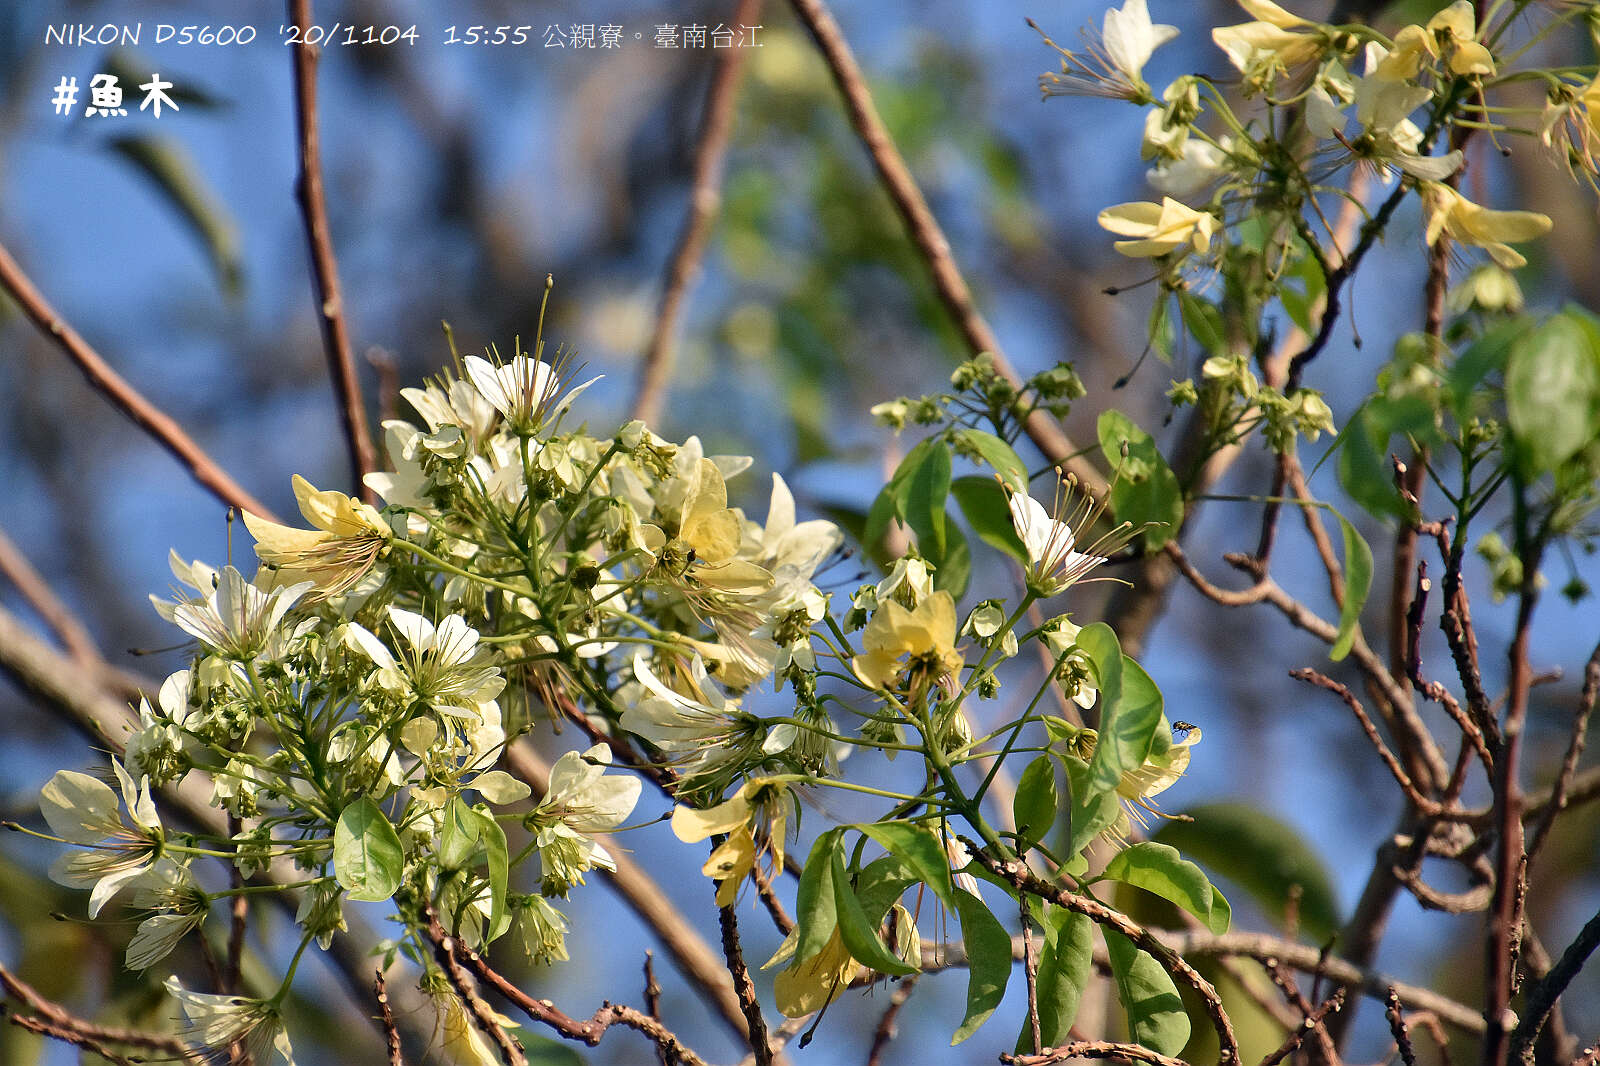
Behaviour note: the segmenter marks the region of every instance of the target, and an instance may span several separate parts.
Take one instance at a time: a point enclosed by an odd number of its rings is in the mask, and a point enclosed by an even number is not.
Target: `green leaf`
[[[1445,380],[1446,390],[1458,421],[1464,422],[1473,415],[1475,404],[1482,402],[1484,381],[1497,371],[1503,373],[1513,350],[1519,341],[1534,328],[1532,317],[1519,315],[1490,329],[1460,353],[1448,370]]]
[[[1054,823],[1059,806],[1054,759],[1048,754],[1038,756],[1025,769],[1019,779],[1013,799],[1013,812],[1018,838],[1018,850],[1025,850],[1046,836]]]
[[[1148,891],[1181,907],[1206,922],[1209,929],[1219,935],[1226,932],[1231,909],[1216,912],[1213,886],[1199,866],[1182,858],[1176,848],[1163,843],[1139,842],[1118,852],[1105,867],[1104,876]]]
[[[1005,491],[993,478],[966,476],[952,481],[951,492],[973,532],[985,543],[1009,555],[1025,565],[1029,562],[1027,551],[1015,529]]]
[[[947,907],[954,907],[954,889],[947,856],[943,846],[931,831],[919,826],[903,822],[860,823],[854,827],[899,859],[922,881],[927,884]]]
[[[1126,1012],[1132,1040],[1166,1056],[1177,1056],[1190,1037],[1190,1024],[1179,994],[1169,974],[1153,957],[1139,949],[1128,939],[1108,928],[1101,928],[1119,998]]]
[[[935,439],[935,443],[924,451],[921,460],[911,472],[907,481],[904,515],[907,523],[916,535],[919,548],[930,557],[943,557],[945,553],[946,503],[951,485],[951,458],[949,450],[942,440]]]
[[[378,902],[389,899],[400,886],[404,863],[403,849],[395,830],[376,803],[369,797],[363,796],[346,807],[337,821],[334,836],[334,870],[338,882],[347,889],[352,900]]]
[[[464,868],[477,850],[480,840],[480,822],[470,806],[458,795],[452,797],[442,813],[438,858],[443,869],[452,871]]]
[[[1156,685],[1135,661],[1123,655],[1114,632],[1105,623],[1095,623],[1079,632],[1077,643],[1089,656],[1095,667],[1101,696],[1101,719],[1097,743],[1090,764],[1090,788],[1097,791],[1112,791],[1119,785],[1124,774],[1143,765],[1150,752],[1162,720],[1162,697]]]
[[[201,242],[226,296],[237,295],[241,282],[242,261],[237,230],[232,219],[208,187],[197,165],[177,141],[162,136],[127,136],[111,139],[107,146],[145,176]]]
[[[1027,469],[1013,448],[1002,439],[988,432],[970,428],[964,428],[957,431],[957,437],[965,446],[978,454],[984,462],[997,472],[1014,491],[1026,493],[1028,484]]]
[[[1225,332],[1221,311],[1216,305],[1186,292],[1180,292],[1178,297],[1181,316],[1187,329],[1202,349],[1209,354],[1223,354],[1226,345]]]
[[[948,590],[958,601],[965,593],[971,576],[971,552],[965,535],[949,519],[944,513],[938,515],[938,523],[942,532],[943,543],[940,551],[926,553],[928,562],[935,567],[932,580],[935,589]]]
[[[900,858],[894,855],[885,855],[870,863],[860,871],[855,881],[854,892],[869,920],[875,925],[881,922],[893,904],[911,884],[916,883],[919,879]]]
[[[807,859],[799,879],[796,902],[797,939],[793,957],[798,961],[809,959],[826,946],[837,925],[836,903],[832,884],[833,854],[838,848],[839,839],[838,830],[831,830],[818,837]]]
[[[1184,504],[1181,485],[1151,437],[1119,411],[1107,410],[1101,414],[1097,426],[1099,442],[1108,462],[1119,469],[1119,476],[1111,488],[1111,506],[1118,520],[1145,527],[1143,535],[1147,552],[1159,549],[1176,535],[1184,518]]]
[[[1338,453],[1337,472],[1339,483],[1346,493],[1372,515],[1379,517],[1404,517],[1406,509],[1393,482],[1388,459],[1390,428],[1382,424],[1374,409],[1374,403],[1382,397],[1372,397],[1354,413],[1339,434],[1331,448]]]
[[[1068,839],[1066,854],[1070,857],[1079,855],[1104,829],[1115,821],[1121,809],[1115,790],[1098,790],[1091,787],[1091,773],[1087,764],[1075,758],[1067,758],[1068,778],[1072,791]]]
[[[1337,662],[1346,657],[1352,647],[1361,612],[1370,592],[1373,578],[1374,564],[1371,549],[1349,521],[1334,511],[1340,523],[1343,540],[1343,562],[1345,574],[1345,592],[1336,639],[1330,651],[1330,660]]]
[[[508,930],[512,919],[507,907],[507,894],[509,878],[509,852],[504,830],[490,812],[474,807],[479,823],[479,836],[484,846],[488,879],[491,893],[491,911],[486,942],[492,941]]]
[[[1316,942],[1326,942],[1343,925],[1331,876],[1313,847],[1293,828],[1243,803],[1218,803],[1189,808],[1184,812],[1193,821],[1166,821],[1155,835],[1155,839],[1172,845],[1247,892],[1275,924],[1281,925],[1287,915],[1287,900],[1298,893],[1298,921],[1305,934]]]
[[[840,849],[834,849],[831,854],[831,878],[839,932],[846,948],[852,957],[864,965],[885,974],[904,976],[918,972],[918,968],[908,965],[885,946],[851,887]]]
[[[868,512],[861,533],[861,540],[864,547],[876,557],[891,523],[896,518],[896,501],[891,486],[886,486],[875,498]]]
[[[979,898],[962,889],[955,890],[955,908],[959,915],[963,940],[969,954],[969,978],[966,1012],[951,1041],[952,1045],[959,1044],[975,1032],[993,1013],[1003,998],[1013,963],[1010,935]]]
[[[1059,907],[1050,907],[1043,916],[1045,943],[1040,955],[1036,982],[1041,1041],[1043,1047],[1059,1046],[1069,1040],[1069,1032],[1078,1012],[1082,994],[1092,971],[1093,949],[1093,923],[1088,917]],[[1032,1052],[1031,1027],[1025,1018],[1015,1049],[1017,1055]]]
[[[1508,420],[1518,446],[1519,459],[1524,470],[1533,476],[1551,471],[1594,439],[1597,416],[1600,412],[1600,352],[1596,351],[1593,334],[1571,311],[1556,315],[1517,343],[1512,350],[1506,372],[1506,400]]]

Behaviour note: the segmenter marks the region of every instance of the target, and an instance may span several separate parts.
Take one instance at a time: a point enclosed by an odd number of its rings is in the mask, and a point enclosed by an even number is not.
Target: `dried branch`
[[[1586,664],[1583,685],[1575,711],[1571,734],[1561,768],[1552,787],[1549,801],[1539,815],[1527,848],[1528,860],[1530,864],[1545,842],[1555,819],[1567,806],[1569,789],[1585,746],[1588,720],[1594,709],[1600,690],[1600,645],[1597,645]]]
[[[1396,1048],[1405,1066],[1416,1066],[1415,1054],[1410,1037],[1406,1020],[1403,1013],[1401,1001],[1396,990],[1391,987],[1386,998],[1386,1015],[1396,1042]]]
[[[388,1059],[388,1066],[405,1066],[402,1052],[401,1041],[387,989],[384,974],[380,968],[374,971],[374,992],[379,1007],[382,1026],[385,1034]]]
[[[350,340],[332,240],[322,175],[317,109],[316,72],[320,49],[306,41],[312,20],[311,0],[289,0],[289,18],[300,31],[298,43],[292,46],[299,169],[296,190],[310,248],[319,319],[357,491],[369,504],[378,502],[372,489],[365,484],[365,475],[375,470],[375,457]]]
[[[748,1041],[756,1066],[772,1066],[773,1056],[766,1024],[755,988],[743,956],[738,930],[735,905],[719,906],[719,920],[727,970],[732,978],[749,1030]]]
[[[79,620],[32,565],[20,549],[4,532],[0,530],[0,573],[8,578],[73,658],[83,663],[92,663],[100,657],[93,639]]]
[[[1320,1034],[1325,1041],[1327,1037],[1323,1022],[1329,1015],[1339,1011],[1343,1006],[1345,995],[1344,989],[1339,989],[1307,1015],[1304,1024],[1292,1032],[1280,1047],[1261,1061],[1260,1066],[1275,1066],[1299,1048],[1305,1037],[1314,1033]]]
[[[1510,1058],[1530,1062],[1534,1043],[1553,1011],[1561,995],[1600,944],[1600,913],[1596,913],[1586,924],[1549,972],[1532,987],[1527,994],[1523,1017],[1510,1037]]]
[[[731,48],[717,52],[703,107],[701,127],[694,152],[689,212],[670,259],[655,328],[641,365],[638,385],[630,416],[652,424],[658,420],[675,352],[677,330],[689,288],[697,276],[712,226],[720,207],[725,159],[733,123],[738,84],[746,53],[744,48]],[[730,25],[755,25],[762,0],[738,0]]]
[[[79,1017],[63,1006],[45,997],[29,984],[0,964],[0,988],[37,1015],[36,1020],[17,1015],[10,1016],[13,1023],[46,1036],[67,1041],[119,1062],[123,1060],[100,1049],[94,1044],[114,1044],[153,1051],[185,1060],[200,1061],[202,1056],[176,1037],[131,1028],[103,1026]],[[91,1043],[69,1040],[65,1034],[71,1034]],[[31,1022],[37,1022],[49,1029],[35,1028]]]
[[[19,1015],[0,1009],[10,1022],[21,1029],[80,1048],[118,1066],[134,1066],[131,1060],[111,1050],[98,1040],[74,1029],[42,1018]]]
[[[273,514],[235,481],[173,419],[149,401],[121,376],[64,320],[46,300],[5,248],[0,244],[0,288],[10,295],[27,318],[77,366],[91,385],[187,468],[196,481],[222,502],[270,519]]]
[[[1376,727],[1355,695],[1344,685],[1313,669],[1300,668],[1289,671],[1289,676],[1333,693],[1341,699],[1355,716],[1368,740],[1400,786],[1410,804],[1426,817],[1440,814],[1440,805],[1422,794],[1383,740]]]
[[[1021,386],[1022,379],[1006,358],[996,336],[974,303],[970,289],[953,258],[949,243],[877,111],[867,84],[836,20],[823,0],[791,0],[794,10],[816,42],[843,97],[853,127],[868,152],[880,180],[929,272],[938,297],[956,324],[973,354],[989,352],[999,373],[1014,386]],[[1097,468],[1081,456],[1055,420],[1043,410],[1033,410],[1023,424],[1029,437],[1051,463],[1065,466],[1093,495],[1102,495],[1107,484]]]
[[[563,1037],[596,1047],[612,1025],[621,1025],[639,1032],[686,1066],[706,1066],[705,1061],[681,1043],[678,1037],[656,1020],[635,1008],[620,1004],[605,1003],[588,1021],[579,1021],[559,1010],[551,1001],[534,999],[492,968],[478,952],[457,941],[453,948],[473,974],[534,1020],[546,1025]]]
[[[1196,993],[1219,1038],[1220,1063],[1236,1064],[1240,1062],[1237,1040],[1223,1005],[1214,987],[1181,956],[1150,930],[1096,900],[1047,883],[1018,861],[1002,861],[988,854],[982,846],[972,841],[963,841],[979,863],[1017,889],[1090,918],[1098,924],[1120,933],[1151,956],[1172,976],[1179,979]]]
[[[434,948],[434,954],[452,987],[463,1001],[475,1025],[492,1040],[506,1066],[528,1066],[526,1056],[520,1045],[508,1034],[493,1010],[478,992],[471,976],[461,964],[457,956],[458,941],[446,933],[430,904],[426,911],[428,923],[426,933]]]
[[[1078,1058],[1112,1059],[1158,1066],[1189,1066],[1184,1060],[1162,1055],[1139,1044],[1104,1041],[1079,1041],[1055,1048],[1046,1049],[1038,1054],[1019,1055],[1004,1053],[1000,1054],[1000,1061],[1015,1066],[1048,1066]]]
[[[684,917],[658,883],[626,853],[613,849],[614,871],[599,871],[607,882],[615,889],[629,908],[655,933],[683,976],[693,983],[718,1016],[740,1041],[747,1038],[747,1021],[731,981],[716,951]],[[525,739],[508,746],[504,762],[510,771],[533,789],[535,801],[547,793],[549,767]]]
[[[897,1016],[915,990],[918,975],[912,975],[900,980],[891,995],[888,1005],[881,1015],[875,1029],[865,1066],[880,1066],[883,1053],[891,1042],[898,1034]]]

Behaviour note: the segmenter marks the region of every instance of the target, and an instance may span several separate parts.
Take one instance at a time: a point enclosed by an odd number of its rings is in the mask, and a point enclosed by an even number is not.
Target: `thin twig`
[[[1260,1066],[1274,1066],[1298,1049],[1306,1036],[1315,1033],[1321,1033],[1325,1036],[1324,1021],[1329,1015],[1338,1012],[1343,1006],[1346,991],[1342,988],[1337,990],[1308,1014],[1302,1026],[1291,1032],[1280,1047],[1261,1061]]]
[[[1157,1066],[1189,1066],[1184,1060],[1160,1054],[1139,1044],[1104,1041],[1080,1041],[1044,1050],[1036,1054],[1019,1055],[1004,1053],[1000,1054],[1000,1061],[1011,1066],[1049,1066],[1076,1058],[1087,1058],[1120,1060]]]
[[[950,244],[877,111],[867,84],[838,24],[823,0],[791,0],[794,10],[816,42],[843,97],[852,124],[918,252],[927,267],[938,296],[974,354],[989,352],[999,373],[1016,388],[1023,382],[1006,358],[995,334],[974,303],[971,292],[952,255]],[[1027,434],[1050,462],[1064,465],[1095,496],[1103,495],[1107,482],[1094,465],[1082,457],[1054,418],[1044,411],[1035,409],[1023,424]]]
[[[917,983],[918,975],[911,975],[900,980],[891,995],[888,1005],[881,1015],[875,1029],[865,1066],[880,1066],[883,1053],[898,1034],[897,1020],[899,1013],[914,991]]]
[[[1549,804],[1541,813],[1532,832],[1527,850],[1528,860],[1530,864],[1545,842],[1555,819],[1566,807],[1569,789],[1585,746],[1588,721],[1595,707],[1600,690],[1600,645],[1597,645],[1586,664],[1583,683],[1575,713],[1568,745],[1561,768],[1552,786]]]
[[[1288,672],[1291,677],[1331,692],[1340,698],[1355,716],[1368,740],[1400,786],[1410,804],[1425,816],[1432,816],[1439,813],[1439,805],[1421,793],[1385,743],[1374,724],[1354,694],[1344,685],[1313,669],[1297,668]]]
[[[658,419],[671,370],[679,324],[689,288],[697,276],[712,226],[720,208],[725,160],[736,108],[737,89],[746,49],[732,48],[718,51],[707,88],[700,131],[694,153],[689,212],[670,259],[655,328],[642,362],[630,417],[653,423]],[[738,0],[730,25],[754,25],[758,16],[762,0]]]
[[[428,923],[426,933],[434,948],[434,954],[456,994],[461,998],[476,1027],[492,1040],[506,1066],[528,1066],[526,1057],[520,1045],[506,1031],[493,1010],[478,992],[471,976],[462,965],[457,956],[457,939],[447,934],[430,906],[427,911]]]
[[[38,1020],[52,1027],[52,1031],[40,1034],[65,1039],[56,1032],[70,1032],[96,1043],[114,1044],[154,1051],[179,1058],[197,1061],[202,1057],[177,1037],[128,1028],[104,1026],[79,1017],[63,1006],[47,998],[4,966],[0,964],[0,989],[38,1015]],[[12,1015],[13,1022],[22,1016]]]
[[[658,1022],[662,1021],[661,1006],[661,996],[662,990],[656,978],[653,965],[653,953],[647,950],[644,956],[643,969],[643,998],[646,1012],[650,1017]],[[662,1066],[675,1066],[667,1048],[657,1043],[655,1047],[658,1063]]]
[[[21,550],[4,532],[0,530],[0,572],[5,575],[73,657],[80,662],[91,663],[99,659],[98,650],[93,639],[75,615],[60,599],[50,585],[33,566]]]
[[[14,1014],[0,1007],[0,1013],[4,1013],[8,1021],[24,1030],[80,1048],[118,1066],[134,1066],[131,1060],[111,1050],[100,1041],[78,1030],[41,1018]]]
[[[1150,930],[1094,899],[1045,882],[1020,862],[1000,860],[988,854],[982,846],[973,841],[963,841],[981,865],[1019,890],[1088,917],[1098,924],[1123,935],[1157,961],[1169,974],[1183,982],[1197,994],[1219,1040],[1219,1062],[1227,1064],[1240,1063],[1237,1039],[1225,1009],[1214,987],[1183,958]]]
[[[719,921],[722,933],[722,942],[728,971],[731,976],[749,1027],[748,1043],[757,1066],[773,1066],[773,1053],[768,1038],[768,1031],[755,988],[743,956],[739,937],[735,907],[730,904],[719,908]]]
[[[656,880],[626,853],[613,849],[614,870],[599,870],[603,878],[616,890],[630,909],[655,933],[682,975],[691,982],[731,1032],[742,1042],[749,1032],[741,1005],[717,952],[682,914]],[[532,788],[535,801],[547,793],[549,767],[525,739],[508,746],[504,760],[508,769]]]
[[[491,967],[477,951],[457,942],[455,950],[473,974],[534,1020],[546,1025],[561,1036],[596,1047],[611,1026],[619,1024],[637,1031],[660,1046],[664,1045],[685,1066],[706,1066],[705,1060],[681,1043],[679,1038],[658,1021],[635,1008],[620,1004],[606,1003],[587,1021],[579,1021],[564,1013],[550,1001],[534,999]]]
[[[1391,987],[1386,998],[1386,1014],[1391,1030],[1396,1042],[1396,1048],[1405,1066],[1416,1066],[1415,1052],[1410,1037],[1407,1023],[1398,992]]]
[[[1530,1053],[1534,1042],[1554,1009],[1559,998],[1590,956],[1600,945],[1600,913],[1596,913],[1586,924],[1555,965],[1528,993],[1522,1017],[1510,1039],[1510,1058],[1516,1059]]]
[[[200,485],[226,504],[246,510],[266,518],[272,518],[272,513],[236,482],[171,418],[130,385],[67,323],[45,299],[2,244],[0,247],[0,284],[22,311],[78,368],[93,387],[180,461]]]
[[[374,991],[380,1012],[381,1022],[385,1033],[388,1058],[388,1066],[405,1066],[402,1051],[401,1041],[387,989],[384,975],[382,969],[376,969],[374,979]]]
[[[350,340],[332,240],[321,167],[316,88],[316,74],[320,49],[306,40],[312,19],[311,0],[289,0],[289,18],[300,31],[298,43],[292,46],[299,173],[295,187],[310,247],[318,315],[335,393],[337,399],[357,492],[370,503],[377,503],[374,491],[365,484],[365,475],[375,470],[375,457]]]

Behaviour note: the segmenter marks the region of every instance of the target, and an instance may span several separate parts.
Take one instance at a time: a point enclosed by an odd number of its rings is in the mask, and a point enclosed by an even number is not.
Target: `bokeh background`
[[[532,336],[546,272],[557,279],[545,333],[607,377],[584,396],[583,413],[601,433],[624,418],[688,200],[690,161],[715,52],[653,48],[656,26],[728,23],[732,2],[453,3],[319,0],[317,22],[417,28],[416,44],[325,49],[319,111],[328,195],[350,326],[374,416],[388,371],[408,385],[444,365],[446,319],[463,353]],[[274,3],[12,0],[0,6],[0,237],[63,315],[134,385],[174,416],[254,494],[291,515],[290,473],[349,488],[297,209],[290,58]],[[768,0],[740,90],[721,213],[688,307],[660,433],[757,457],[735,500],[763,513],[768,471],[783,472],[810,513],[859,516],[908,440],[897,440],[866,415],[875,401],[939,390],[963,350],[848,125],[824,66],[784,4]],[[1152,292],[1102,293],[1141,278],[1093,222],[1101,207],[1150,195],[1137,154],[1141,115],[1111,101],[1040,100],[1035,78],[1055,62],[1025,16],[1067,44],[1104,9],[1063,0],[872,1],[837,10],[883,112],[1009,355],[1024,373],[1070,359],[1090,386],[1067,428],[1090,441],[1096,412],[1115,403],[1170,443],[1163,392],[1204,358],[1191,342],[1170,366],[1150,358],[1119,393],[1111,387],[1138,359]],[[220,563],[230,552],[223,510],[0,300],[0,526],[84,619],[114,664],[158,677],[181,664],[173,636],[147,604],[168,587],[167,550]],[[1203,725],[1206,739],[1167,807],[1239,801],[1292,828],[1318,858],[1346,915],[1398,810],[1393,788],[1343,709],[1287,679],[1288,668],[1325,662],[1325,649],[1263,609],[1226,611],[1179,587],[1143,655],[1167,696],[1169,715]],[[51,850],[10,836],[0,857],[0,958],[72,1005],[152,1009],[155,985],[116,972],[126,926],[50,920],[51,909],[81,916],[84,903],[41,879]],[[1421,326],[1421,220],[1404,210],[1354,289],[1350,318],[1310,374],[1343,420],[1366,393],[1398,334]],[[1473,192],[1499,206],[1534,201],[1559,222],[1522,279],[1534,305],[1600,304],[1594,200],[1521,142],[1508,160],[1482,152]],[[527,981],[580,1015],[607,996],[635,1001],[646,932],[599,886],[573,897],[572,962]],[[55,769],[92,764],[92,745],[0,681],[0,805],[6,818],[36,820],[36,791]],[[1531,764],[1546,776],[1559,759],[1582,665],[1600,630],[1594,606],[1548,597],[1534,632],[1535,668],[1567,671],[1535,692]],[[1403,899],[1377,963],[1397,976],[1476,1002],[1481,918],[1425,914]],[[1600,902],[1594,817],[1580,810],[1557,829],[1534,906],[1546,944],[1564,945]],[[944,1047],[965,978],[931,978],[911,1001],[888,1061],[992,1061],[1001,1022],[954,1052]],[[367,1061],[378,1053],[350,1028],[367,1011],[312,967],[294,1021],[303,1062]],[[1230,4],[1150,0],[1155,17],[1185,31],[1147,70],[1154,85],[1184,71],[1224,72],[1205,27],[1244,17]],[[712,922],[694,855],[656,828],[627,839],[698,923]],[[1257,506],[1207,503],[1188,534],[1189,554],[1215,575],[1221,552],[1251,547]],[[798,1062],[863,1059],[882,994],[841,1002]],[[129,117],[58,117],[50,103],[56,82],[122,71]],[[714,1059],[738,1057],[683,982],[662,963],[666,1017]],[[255,42],[226,48],[154,43],[156,24],[255,26]],[[1276,562],[1283,583],[1328,613],[1309,545],[1289,534]],[[47,25],[143,25],[138,47],[46,45]],[[622,48],[577,52],[542,47],[547,25],[622,24]],[[526,46],[445,45],[449,25],[531,25]],[[552,1051],[550,1062],[643,1062],[646,1045],[618,1032],[597,1049]],[[1511,621],[1473,570],[1474,611],[1487,649],[1502,647]],[[1255,443],[1217,491],[1265,492],[1269,461]],[[153,71],[175,84],[180,113],[138,113],[136,85]],[[72,1062],[72,1057],[0,1027],[0,1061]],[[1568,1015],[1589,1038],[1600,1013],[1600,978],[1575,984]],[[1382,1054],[1388,1032],[1369,1003],[1357,1028],[1354,1059]],[[1011,590],[1016,579],[982,547],[973,589]],[[1241,925],[1267,929],[1271,920],[1235,889]],[[1080,623],[1096,618],[1100,593],[1086,590],[1069,605]],[[1349,512],[1327,463],[1312,487]],[[0,605],[33,619],[22,597],[0,581]],[[1304,454],[1312,467],[1330,444],[1325,437]],[[1363,520],[1375,548],[1391,534]],[[1599,586],[1592,560],[1570,563]],[[1367,624],[1381,634],[1380,593]],[[754,934],[753,958],[776,945]],[[1502,659],[1485,652],[1495,686]],[[857,562],[836,571],[851,588]]]

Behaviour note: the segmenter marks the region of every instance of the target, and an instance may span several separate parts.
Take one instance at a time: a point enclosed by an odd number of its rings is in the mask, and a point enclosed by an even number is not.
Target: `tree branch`
[[[149,401],[121,376],[65,321],[47,301],[4,247],[0,244],[0,288],[10,295],[25,316],[77,366],[91,386],[183,464],[197,482],[224,503],[270,519],[273,513],[231,478],[172,418]]]
[[[322,176],[316,97],[316,76],[319,48],[305,41],[311,21],[311,0],[289,0],[289,17],[300,31],[300,40],[292,46],[299,169],[296,191],[310,247],[318,314],[334,389],[339,406],[357,493],[369,503],[377,503],[374,491],[365,484],[365,474],[375,471],[375,456],[353,356],[332,241]]]
[[[720,208],[725,158],[734,118],[738,84],[744,61],[745,48],[728,48],[717,53],[704,104],[701,128],[695,149],[689,211],[667,267],[665,284],[655,327],[642,363],[630,417],[653,423],[658,420],[675,352],[676,334],[689,287],[696,278],[714,220]],[[738,0],[732,25],[754,25],[760,9],[761,0]]]

